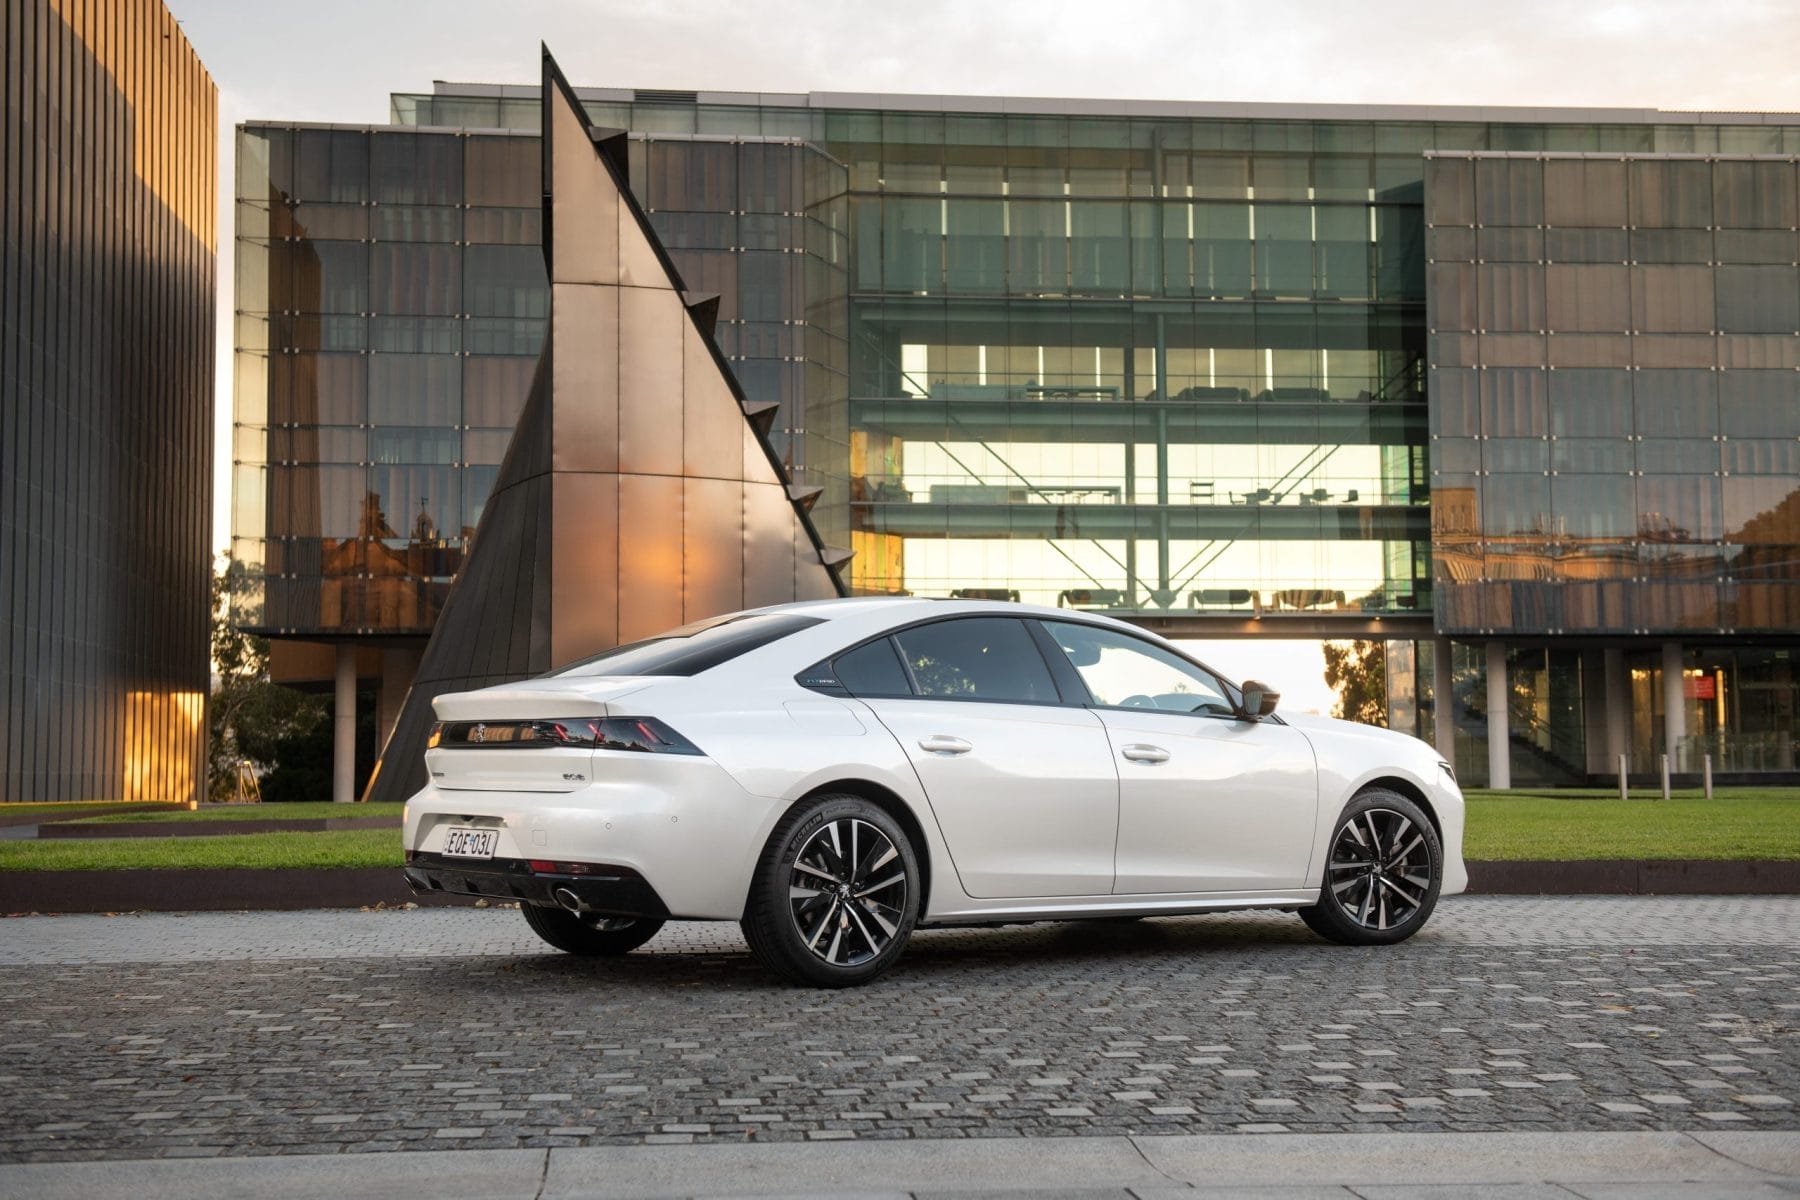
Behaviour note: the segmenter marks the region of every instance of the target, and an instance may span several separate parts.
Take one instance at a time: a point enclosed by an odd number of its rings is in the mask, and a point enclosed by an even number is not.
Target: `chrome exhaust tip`
[[[552,893],[553,899],[563,908],[572,913],[578,914],[588,911],[588,907],[576,893],[570,888],[565,886],[555,888]]]

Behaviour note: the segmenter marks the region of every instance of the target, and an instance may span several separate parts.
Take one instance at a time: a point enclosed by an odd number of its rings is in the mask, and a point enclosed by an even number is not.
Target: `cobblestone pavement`
[[[644,950],[620,961],[581,961],[546,950],[512,910],[29,918],[0,922],[0,1158],[8,1161],[715,1141],[1230,1132],[1800,1129],[1800,898],[1465,898],[1447,902],[1424,933],[1398,948],[1346,949],[1317,942],[1294,917],[1264,914],[921,933],[892,974],[865,989],[831,993],[784,987],[754,966],[732,925],[672,924]]]

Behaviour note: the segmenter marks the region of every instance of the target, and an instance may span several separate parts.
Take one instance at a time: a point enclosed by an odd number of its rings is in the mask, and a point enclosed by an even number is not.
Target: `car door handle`
[[[1159,764],[1168,761],[1170,756],[1168,751],[1160,747],[1146,744],[1131,744],[1123,747],[1121,753],[1127,760],[1152,764]]]
[[[918,743],[921,749],[935,754],[958,755],[966,753],[972,749],[971,743],[959,738],[947,735],[934,735],[921,739]]]

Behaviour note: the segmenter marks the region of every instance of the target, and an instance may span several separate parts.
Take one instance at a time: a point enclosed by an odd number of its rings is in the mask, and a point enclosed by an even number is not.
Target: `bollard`
[[[1670,759],[1668,754],[1664,753],[1661,757],[1661,787],[1662,799],[1666,801],[1671,798],[1670,766]]]
[[[1624,800],[1629,799],[1628,768],[1628,758],[1627,754],[1620,754],[1618,760],[1618,777],[1619,799]]]
[[[1713,799],[1712,757],[1708,752],[1703,759],[1703,790],[1704,798],[1709,801]]]

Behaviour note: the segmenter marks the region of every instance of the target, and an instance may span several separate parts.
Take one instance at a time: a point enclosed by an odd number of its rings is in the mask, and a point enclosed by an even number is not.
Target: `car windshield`
[[[734,615],[694,623],[653,638],[625,645],[571,663],[550,672],[547,677],[616,676],[693,676],[795,632],[821,623],[821,618],[779,613]]]

